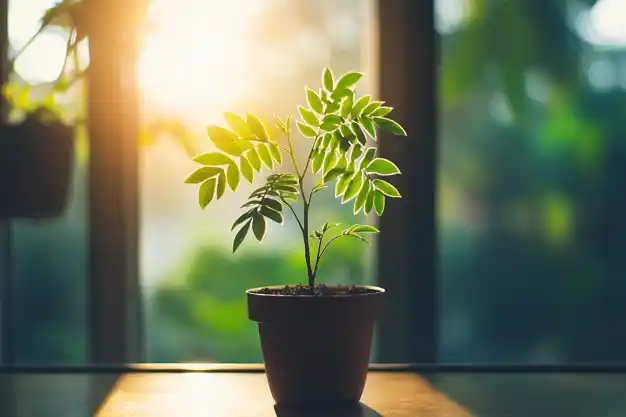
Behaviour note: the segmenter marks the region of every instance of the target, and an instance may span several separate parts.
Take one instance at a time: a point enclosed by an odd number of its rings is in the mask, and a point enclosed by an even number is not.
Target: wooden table
[[[612,373],[493,373],[441,372],[371,371],[360,408],[356,410],[275,410],[263,372],[247,372],[240,369],[233,372],[145,372],[141,370],[121,373],[97,372],[0,372],[0,417],[81,417],[94,415],[101,417],[236,417],[241,416],[270,417],[364,417],[387,416],[426,417],[607,417],[626,416],[626,374]]]

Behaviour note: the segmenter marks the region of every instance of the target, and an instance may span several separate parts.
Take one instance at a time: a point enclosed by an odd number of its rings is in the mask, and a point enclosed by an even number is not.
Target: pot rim
[[[264,286],[247,289],[245,293],[249,296],[259,297],[280,298],[302,299],[315,298],[315,297],[328,299],[337,298],[348,298],[369,297],[383,294],[387,291],[382,287],[367,285],[354,285],[358,288],[365,288],[374,291],[369,293],[359,294],[335,295],[330,295],[314,296],[310,295],[276,294],[267,294],[256,292],[265,289],[280,289],[285,287],[285,285],[273,285],[271,286]],[[329,287],[336,287],[340,285],[326,285]]]

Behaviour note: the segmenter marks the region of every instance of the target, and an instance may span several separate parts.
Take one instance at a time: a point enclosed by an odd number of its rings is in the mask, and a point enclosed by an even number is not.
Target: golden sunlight
[[[139,73],[144,102],[147,108],[176,114],[202,113],[213,107],[221,106],[242,97],[247,89],[245,74],[251,65],[246,60],[248,45],[245,34],[250,0],[234,0],[215,2],[203,0],[162,0],[153,2],[149,17],[155,22],[156,30],[148,39],[140,56]]]

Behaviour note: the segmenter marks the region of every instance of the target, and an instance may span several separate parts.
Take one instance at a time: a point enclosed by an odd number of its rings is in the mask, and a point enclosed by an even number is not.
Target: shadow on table
[[[381,417],[382,415],[366,405],[362,403],[355,406],[328,408],[306,408],[288,407],[274,406],[277,417]]]
[[[95,415],[114,389],[118,378],[118,374],[103,374],[99,375],[79,374],[56,374],[0,373],[0,416],[5,417],[44,416]]]

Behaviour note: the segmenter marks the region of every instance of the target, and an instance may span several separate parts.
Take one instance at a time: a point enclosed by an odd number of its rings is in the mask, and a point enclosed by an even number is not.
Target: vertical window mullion
[[[85,0],[89,6],[89,12],[94,17],[89,32],[90,65],[88,96],[88,118],[90,147],[89,176],[90,252],[90,330],[91,360],[92,364],[139,362],[141,358],[140,304],[138,270],[138,248],[137,137],[138,109],[137,78],[133,58],[137,46],[135,37],[122,35],[124,28],[128,28],[128,15],[138,1],[104,0]]]
[[[378,94],[395,109],[393,115],[407,130],[408,138],[381,136],[379,147],[380,154],[397,162],[403,174],[392,179],[403,195],[402,200],[388,199],[388,207],[380,220],[381,232],[378,242],[378,276],[380,285],[387,289],[388,300],[379,331],[379,359],[384,362],[432,363],[437,361],[437,306],[438,296],[436,284],[436,213],[435,208],[437,145],[437,114],[436,34],[434,24],[434,0],[378,0]]]

